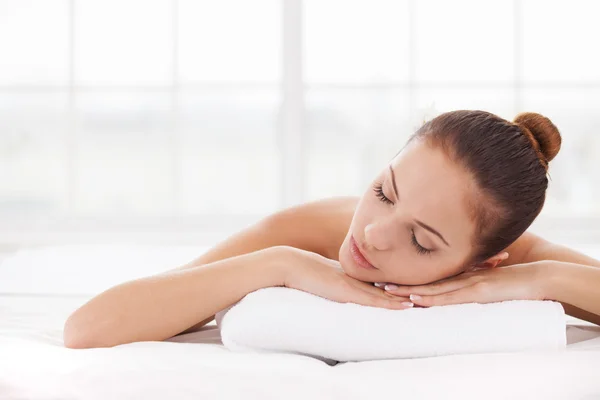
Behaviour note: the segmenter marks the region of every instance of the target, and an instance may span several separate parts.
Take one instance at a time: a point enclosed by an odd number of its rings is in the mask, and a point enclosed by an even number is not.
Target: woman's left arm
[[[387,285],[386,290],[393,294],[404,296],[414,295],[410,299],[418,306],[429,306],[475,302],[483,303],[522,299],[539,300],[547,299],[560,302],[568,315],[600,325],[600,261],[564,246],[552,243],[533,234],[528,233],[505,250],[509,253],[509,258],[491,268],[465,272],[458,275],[425,285]]]
[[[547,280],[547,298],[561,302],[567,314],[600,325],[600,261],[563,245],[551,242],[530,232],[525,232],[506,252],[511,252],[519,258],[510,257],[506,261],[510,262],[512,258],[513,263],[527,263],[541,261],[555,261],[556,263],[548,262],[542,263],[548,265],[548,273],[543,279]]]
[[[596,324],[600,325],[600,269],[597,265],[593,266],[579,264],[568,262],[548,260],[550,261],[538,261],[539,266],[546,269],[546,273],[541,275],[544,297],[561,303],[567,314]]]

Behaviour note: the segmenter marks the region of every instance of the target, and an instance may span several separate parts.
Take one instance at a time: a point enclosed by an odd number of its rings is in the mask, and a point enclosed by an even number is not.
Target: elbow
[[[72,334],[67,335],[66,332],[63,337],[64,347],[71,349],[83,349],[94,348],[94,346],[90,345],[88,339],[82,336],[76,336]]]
[[[63,330],[63,343],[66,348],[75,349],[85,349],[103,347],[108,347],[108,344],[102,342],[102,336],[97,333],[100,331],[91,324],[81,320],[83,319],[75,312],[66,321]]]
[[[65,323],[63,330],[63,340],[65,348],[76,349],[83,349],[93,347],[90,345],[92,341],[88,334],[85,333],[83,327],[76,322],[75,314],[72,314]]]

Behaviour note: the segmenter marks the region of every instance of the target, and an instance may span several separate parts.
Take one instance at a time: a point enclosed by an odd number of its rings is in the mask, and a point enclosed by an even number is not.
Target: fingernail
[[[408,307],[412,307],[415,305],[411,302],[402,302],[401,304]]]
[[[421,300],[421,296],[413,294],[409,294],[411,295],[409,296],[410,300],[415,301]]]
[[[385,286],[385,290],[388,291],[394,290],[398,289],[398,286],[393,284],[386,284]]]

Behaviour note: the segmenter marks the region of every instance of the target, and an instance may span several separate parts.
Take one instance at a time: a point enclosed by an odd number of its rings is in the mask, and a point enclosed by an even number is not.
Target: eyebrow
[[[414,221],[420,226],[425,229],[436,235],[449,247],[451,246],[448,243],[444,238],[438,231],[426,224],[419,220],[415,219]],[[395,180],[395,175],[393,169],[391,165],[388,165],[389,169],[391,173],[393,188],[397,199],[401,198],[399,197],[397,188]]]
[[[441,234],[437,231],[431,227],[427,225],[421,221],[415,219],[414,221],[419,225],[425,229],[431,232],[436,235],[449,247],[451,247],[450,246]]]
[[[399,199],[398,191],[397,188],[395,180],[395,175],[393,169],[391,165],[388,165],[389,169],[391,173],[392,179],[393,188],[397,199]]]

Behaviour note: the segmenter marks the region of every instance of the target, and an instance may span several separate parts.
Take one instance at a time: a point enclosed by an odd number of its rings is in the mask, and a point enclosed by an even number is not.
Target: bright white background
[[[178,0],[0,0],[0,247],[28,244],[123,241],[153,243],[208,244],[282,207],[333,195],[361,195],[375,174],[387,163],[424,119],[459,108],[485,109],[510,120],[520,111],[537,111],[551,118],[563,134],[563,148],[550,167],[551,180],[546,207],[532,229],[549,238],[565,242],[600,243],[600,168],[595,164],[600,151],[600,56],[598,50],[600,4],[592,0],[551,1],[533,0],[494,1],[436,0]]]

